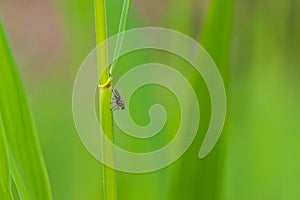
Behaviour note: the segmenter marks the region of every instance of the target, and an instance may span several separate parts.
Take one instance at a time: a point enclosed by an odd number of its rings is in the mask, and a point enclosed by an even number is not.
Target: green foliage
[[[2,122],[1,113],[0,114],[0,199],[7,200],[8,200],[12,199],[11,194],[12,194],[11,189],[11,181],[9,167],[7,152],[7,148],[5,140],[5,136],[4,129]]]
[[[226,82],[227,78],[229,70],[228,70],[230,46],[232,27],[233,10],[234,6],[234,0],[212,0],[211,2],[210,9],[208,15],[201,38],[201,43],[208,52],[212,57],[219,68],[220,71]]]
[[[128,54],[119,59],[114,72],[114,81],[134,66],[151,62],[161,62],[174,68],[190,78],[200,96],[201,117],[200,130],[191,148],[176,162],[167,168],[147,174],[131,174],[113,171],[101,174],[101,170],[111,170],[98,163],[84,148],[77,135],[74,127],[70,105],[72,86],[76,70],[86,55],[95,45],[95,24],[97,31],[97,44],[119,31],[120,17],[125,1],[106,0],[107,17],[108,25],[104,19],[104,4],[95,8],[95,19],[93,15],[93,1],[79,0],[55,0],[54,6],[45,6],[53,15],[58,26],[59,38],[62,47],[60,53],[51,66],[42,63],[38,66],[30,65],[35,74],[42,66],[48,74],[42,74],[43,80],[38,84],[27,85],[30,96],[38,130],[43,133],[40,137],[51,177],[53,193],[56,199],[70,199],[74,200],[91,199],[103,199],[102,179],[114,187],[107,188],[106,195],[115,194],[117,185],[119,199],[124,200],[206,199],[239,200],[300,199],[300,193],[298,189],[300,164],[299,159],[299,101],[300,97],[299,82],[299,58],[300,22],[299,1],[292,0],[282,1],[223,0],[199,1],[190,0],[154,1],[133,1],[126,28],[135,28],[147,25],[171,28],[198,39],[214,59],[224,78],[230,103],[227,127],[216,147],[205,159],[199,160],[197,156],[209,118],[210,110],[209,95],[200,76],[196,77],[187,64],[165,53],[148,51]],[[29,199],[38,193],[47,193],[49,187],[43,172],[35,169],[38,165],[44,169],[36,141],[35,134],[20,80],[1,28],[0,29],[0,111],[2,118],[0,125],[0,199],[11,199],[11,185],[16,185],[22,199]],[[148,124],[148,108],[155,103],[163,104],[168,113],[168,120],[159,137],[148,140],[133,139],[116,128],[114,142],[120,146],[135,151],[156,149],[172,139],[171,133],[176,131],[178,120],[175,116],[180,112],[173,96],[165,89],[148,86],[138,90],[130,103],[130,112],[134,120],[139,124]],[[112,133],[110,109],[111,87],[101,94],[101,120],[108,133]],[[17,41],[14,47],[19,50],[19,63],[24,64],[24,57],[34,64],[35,57],[30,58],[22,51],[22,47]],[[17,24],[26,12],[15,12],[14,17],[6,17],[6,24]],[[34,77],[30,71],[24,78],[26,83],[31,82]],[[101,82],[106,82],[108,77],[108,69]],[[38,199],[46,199],[51,195],[40,195]],[[11,9],[4,6],[0,13],[7,10]],[[9,7],[14,7],[13,1],[9,1]],[[27,35],[23,34],[22,39],[27,40]],[[209,5],[208,15],[204,14]],[[102,4],[104,0],[94,0]],[[233,29],[231,20],[234,16]],[[29,28],[26,33],[33,33]],[[117,198],[113,195],[107,198]]]
[[[0,107],[3,125],[6,137],[1,137],[7,139],[6,141],[8,152],[9,163],[11,169],[10,173],[19,192],[20,198],[25,200],[30,199],[41,199],[46,200],[51,199],[50,186],[38,141],[35,129],[27,102],[19,75],[5,36],[3,27],[0,23],[0,61],[1,65],[0,70],[0,78],[1,82],[0,87]],[[7,175],[4,174],[2,178],[7,179]]]
[[[221,191],[222,173],[222,169],[224,157],[221,145],[225,143],[221,140],[206,158],[199,160],[197,156],[209,123],[210,121],[210,98],[205,85],[199,76],[193,73],[191,78],[194,86],[200,95],[199,100],[201,111],[201,117],[200,128],[197,136],[193,144],[183,157],[171,167],[173,177],[170,182],[171,188],[169,192],[169,199],[194,199],[196,196],[202,199],[217,199]],[[228,59],[230,48],[230,37],[233,5],[234,5],[232,0],[225,0],[221,1],[217,0],[212,0],[210,4],[208,15],[205,22],[204,27],[201,33],[201,43],[216,63],[224,79],[225,85],[228,85],[227,74],[228,76]],[[178,191],[172,194],[173,191]]]

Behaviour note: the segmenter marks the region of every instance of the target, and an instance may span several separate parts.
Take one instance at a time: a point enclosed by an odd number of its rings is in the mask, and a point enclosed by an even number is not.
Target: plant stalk
[[[111,108],[112,84],[111,85],[112,80],[109,74],[108,58],[107,51],[98,51],[98,66],[99,72],[104,71],[100,69],[105,69],[104,73],[99,75],[99,100],[100,111],[99,113],[100,125],[102,128],[102,130],[111,141],[113,141],[113,124]],[[98,45],[107,39],[107,26],[106,15],[105,0],[94,0],[95,12],[95,18],[96,40],[96,44]],[[103,196],[104,200],[116,200],[117,196],[116,179],[115,170],[103,165],[102,178],[103,176]],[[113,152],[102,144],[102,148],[103,156],[104,160],[111,158],[114,156]]]

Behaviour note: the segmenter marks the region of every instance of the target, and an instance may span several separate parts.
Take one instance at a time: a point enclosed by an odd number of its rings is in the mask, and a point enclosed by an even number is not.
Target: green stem
[[[112,142],[113,140],[113,128],[111,107],[112,87],[111,83],[111,79],[109,77],[108,82],[110,84],[103,84],[100,86],[107,85],[99,88],[100,110],[100,121],[102,129],[106,135]],[[117,199],[116,178],[114,169],[104,166],[104,171],[103,175],[104,181],[104,196],[106,200],[113,200]],[[107,146],[103,146],[103,158],[104,160],[108,159],[111,160],[114,156],[113,150],[111,149]]]
[[[111,80],[109,76],[109,71],[107,59],[107,51],[98,51],[98,64],[99,72],[104,71],[100,69],[105,69],[105,72],[103,74],[99,74],[100,79],[99,80],[99,91],[100,121],[100,125],[104,133],[113,141],[113,128],[111,106],[111,101],[112,89]],[[101,43],[106,40],[107,36],[107,26],[106,17],[105,0],[94,0],[95,12],[95,19],[96,35],[96,39],[97,45]],[[117,198],[116,177],[114,169],[112,169],[104,165],[102,173],[103,179],[103,196],[105,200],[116,200]],[[108,149],[102,145],[103,154],[103,158],[112,157],[114,156],[112,150],[104,151]]]
[[[94,8],[95,24],[96,44],[97,45],[101,44],[103,42],[107,39],[106,13],[105,4],[105,0],[94,0]],[[97,71],[101,72],[102,70],[100,69],[108,68],[108,60],[107,51],[98,51],[98,66],[99,70]],[[99,84],[103,84],[107,81],[109,77],[108,70],[107,71],[106,69],[104,74],[99,74],[100,79],[99,80]]]

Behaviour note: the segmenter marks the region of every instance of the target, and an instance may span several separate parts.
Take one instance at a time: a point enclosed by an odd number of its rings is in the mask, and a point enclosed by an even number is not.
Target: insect
[[[116,88],[115,90],[114,88],[113,93],[112,99],[113,99],[112,103],[114,103],[114,104],[111,110],[113,111],[118,110],[124,110],[125,108],[125,104],[120,94]]]

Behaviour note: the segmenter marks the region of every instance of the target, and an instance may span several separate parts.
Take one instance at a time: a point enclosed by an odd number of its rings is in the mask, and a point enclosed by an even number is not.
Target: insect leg
[[[117,105],[114,106],[110,109],[113,111],[119,110],[119,106]]]

